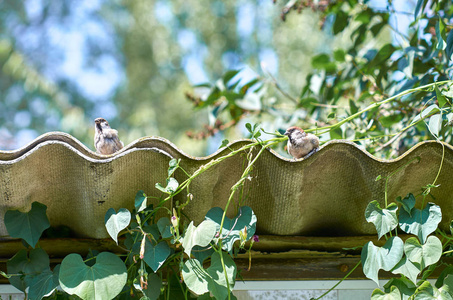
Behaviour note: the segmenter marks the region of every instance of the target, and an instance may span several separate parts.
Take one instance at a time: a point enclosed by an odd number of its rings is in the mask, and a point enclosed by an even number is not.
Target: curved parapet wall
[[[420,158],[419,162],[415,161],[392,177],[389,183],[389,200],[408,193],[419,194],[423,186],[432,183],[437,174],[444,150],[439,142],[425,142],[418,144],[397,159],[388,161],[378,160],[352,143],[344,141],[334,141],[328,143],[310,158],[299,161],[292,161],[282,157],[273,151],[265,151],[257,161],[252,174],[252,179],[245,184],[246,205],[251,206],[257,216],[257,234],[330,236],[375,234],[374,227],[366,222],[363,211],[371,200],[384,201],[384,180],[374,181],[378,175],[385,176],[416,157]],[[180,165],[190,174],[202,165],[230,151],[226,147],[207,157],[198,158],[187,155],[165,139],[152,137],[139,139],[112,156],[97,155],[69,134],[53,132],[39,137],[27,146],[15,151],[0,151],[0,217],[9,209],[28,210],[35,200],[48,206],[47,213],[52,226],[66,225],[72,229],[77,237],[104,238],[108,236],[104,226],[104,214],[111,206],[116,210],[123,207],[133,209],[135,193],[143,189],[148,196],[160,197],[160,191],[155,188],[155,183],[165,183],[170,157],[182,159]],[[214,206],[225,207],[232,186],[240,177],[243,170],[244,156],[237,155],[223,161],[196,178],[191,184],[190,191],[194,197],[183,212],[197,223],[201,221],[208,210]],[[445,143],[445,154],[442,171],[436,183],[441,186],[432,190],[433,198],[429,200],[441,206],[443,212],[442,227],[447,229],[453,214],[453,148]],[[230,144],[229,148],[237,149],[251,141],[241,140]],[[180,183],[186,178],[184,174],[177,171],[174,176]],[[6,235],[4,224],[0,221],[0,235]],[[184,201],[186,196],[181,194],[173,201]],[[233,204],[229,213],[230,218],[236,214]]]

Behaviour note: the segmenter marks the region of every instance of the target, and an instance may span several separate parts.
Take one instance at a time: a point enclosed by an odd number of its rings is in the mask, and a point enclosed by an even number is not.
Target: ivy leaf
[[[378,235],[378,240],[384,235],[397,227],[398,223],[398,219],[396,213],[398,207],[395,203],[391,203],[386,209],[381,209],[379,203],[375,200],[369,203],[365,211],[365,215],[367,222],[372,223],[375,225]]]
[[[9,235],[15,238],[21,238],[25,240],[28,244],[34,248],[44,230],[50,227],[49,221],[46,215],[47,206],[38,202],[33,202],[30,211],[26,213],[23,213],[17,210],[10,210],[5,213],[4,220],[5,225]]]
[[[222,248],[230,253],[232,251],[234,242],[241,239],[240,232],[246,228],[247,235],[246,240],[249,240],[255,233],[256,229],[256,225],[257,219],[253,211],[250,207],[246,206],[239,207],[239,211],[235,218],[231,219],[225,217],[222,230],[223,246]],[[224,210],[218,207],[214,207],[208,211],[205,218],[208,220],[213,220],[216,224],[216,231],[219,232],[222,218]]]
[[[401,295],[399,290],[396,286],[392,286],[389,293],[386,293],[379,289],[378,288],[373,291],[371,296],[371,300],[401,300]]]
[[[448,299],[452,299],[452,296],[448,293],[448,289],[447,285],[444,289],[437,289],[436,287],[432,286],[430,282],[426,281],[425,281],[421,283],[417,289],[417,293],[414,298],[414,300],[420,300],[443,299],[441,300]]]
[[[213,294],[216,299],[225,299],[228,295],[228,289],[222,265],[222,259],[225,266],[226,273],[230,289],[232,291],[237,270],[234,262],[230,256],[224,252],[221,252],[222,258],[221,258],[219,253],[215,252],[211,258],[211,265],[208,269],[204,269],[198,260],[194,259],[190,259],[185,262],[182,272],[183,279],[189,289],[197,295],[201,295],[210,292]]]
[[[11,259],[7,261],[7,274],[25,274],[22,280],[20,276],[13,276],[9,278],[9,282],[15,287],[20,290],[24,292],[26,288],[30,285],[34,277],[45,271],[49,269],[50,260],[48,254],[41,248],[36,248],[38,249],[33,249],[28,252],[27,250],[23,249],[19,250]]]
[[[383,247],[378,247],[374,245],[371,241],[366,244],[362,250],[361,257],[362,264],[364,273],[366,277],[372,280],[379,285],[378,278],[378,273],[380,269],[388,271],[395,267],[401,259],[403,255],[403,248],[404,244],[401,238],[397,237],[391,237],[385,244]]]
[[[121,208],[118,212],[118,213],[112,208],[111,208],[106,212],[105,219],[105,224],[107,231],[114,241],[118,244],[118,240],[117,239],[119,232],[124,229],[129,225],[131,219],[131,215],[129,211],[125,208]]]
[[[76,295],[83,299],[112,299],[120,293],[126,283],[127,277],[127,270],[125,264],[119,257],[112,253],[106,252],[102,252],[96,256],[96,261],[94,265],[88,266],[79,254],[70,254],[64,258],[61,264],[59,276],[60,287],[67,293],[71,295]]]
[[[436,137],[438,137],[440,130],[442,126],[442,116],[439,112],[439,114],[436,114],[430,117],[429,121],[428,126],[432,134]]]
[[[443,291],[444,292],[448,293],[453,299],[453,275],[449,274],[451,275],[447,275],[443,281],[443,285],[442,286],[439,290],[443,295]]]
[[[159,231],[164,239],[166,238],[173,237],[173,233],[172,235],[171,230],[172,225],[170,219],[166,217],[161,217],[157,222],[157,224]]]
[[[412,237],[406,240],[404,246],[404,251],[408,259],[412,262],[419,264],[421,270],[430,265],[434,264],[439,261],[442,254],[442,244],[440,240],[435,236],[429,236],[425,244],[422,246],[416,237]]]
[[[153,274],[148,274],[147,284],[147,288],[145,289],[141,289],[140,285],[138,285],[139,288],[147,298],[145,299],[148,300],[157,300],[159,297],[161,293],[161,289],[162,283],[160,276],[156,274],[152,273]]]
[[[439,206],[432,203],[428,203],[422,211],[413,207],[409,213],[402,209],[399,216],[399,225],[402,230],[407,233],[417,235],[424,244],[428,235],[435,231],[442,218],[441,210]]]
[[[29,291],[29,299],[41,299],[46,296],[50,295],[59,285],[59,273],[60,265],[56,265],[53,272],[49,269],[42,272],[31,280]]]
[[[415,265],[409,260],[408,260],[406,256],[403,256],[402,260],[390,271],[394,274],[401,274],[405,276],[411,280],[415,285],[417,281],[417,277],[421,271],[420,268]]]
[[[147,206],[147,197],[143,190],[139,190],[141,191],[138,191],[135,197],[135,209],[139,212],[143,211]]]
[[[225,147],[229,144],[229,140],[228,139],[224,139],[219,147],[219,149]]]
[[[179,186],[179,184],[177,180],[175,178],[171,177],[166,179],[166,187],[163,187],[161,184],[157,183],[156,183],[155,187],[161,191],[167,194],[171,194],[175,192]]]
[[[433,104],[431,105],[423,110],[423,111],[414,118],[410,124],[410,125],[414,124],[424,118],[430,114],[433,110],[440,111],[439,107],[435,104]]]
[[[399,290],[401,294],[401,298],[404,300],[408,300],[414,293],[416,290],[416,285],[413,283],[408,279],[404,277],[400,277],[402,278],[391,278],[384,286],[386,292],[390,292],[390,290],[392,286],[396,286]]]
[[[170,178],[173,174],[179,167],[179,162],[180,164],[181,159],[173,159],[175,158],[171,159],[169,163],[168,174],[168,178]]]
[[[156,245],[148,239],[146,239],[145,246],[145,251],[143,259],[148,266],[155,272],[162,266],[170,254],[171,250],[167,243],[164,241],[162,241]]]
[[[186,254],[190,257],[192,248],[197,245],[203,247],[207,246],[214,238],[217,231],[216,225],[213,221],[209,220],[205,220],[197,226],[199,227],[194,226],[192,221],[187,228],[183,238],[182,245]]]
[[[416,200],[413,194],[411,193],[409,193],[406,197],[401,200],[401,197],[399,197],[395,200],[400,203],[405,211],[410,215],[411,215],[411,211],[413,207],[414,208],[416,201]]]

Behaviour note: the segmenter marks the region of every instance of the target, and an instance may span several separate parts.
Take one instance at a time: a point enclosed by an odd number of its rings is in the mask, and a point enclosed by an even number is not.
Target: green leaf
[[[241,70],[230,70],[225,73],[224,74],[222,78],[223,82],[225,83],[223,84],[226,84],[237,75],[240,71]]]
[[[453,265],[449,264],[450,265],[447,265],[438,277],[435,284],[436,287],[440,288],[444,283],[445,278],[449,275],[453,275]]]
[[[13,276],[9,278],[9,282],[15,287],[20,290],[24,292],[26,288],[30,285],[34,277],[45,271],[50,269],[49,266],[50,262],[49,257],[45,251],[40,248],[36,248],[38,249],[33,249],[28,252],[27,250],[23,249],[19,250],[11,259],[7,261],[7,274],[20,274],[24,275],[23,279],[19,276]]]
[[[148,274],[148,276],[147,283],[148,281],[147,289],[143,289],[141,290],[147,298],[147,300],[157,300],[159,297],[161,293],[162,282],[160,277],[156,274],[152,273],[153,274]]]
[[[216,223],[210,220],[205,220],[196,227],[194,226],[192,221],[187,228],[184,234],[182,245],[186,254],[190,257],[191,255],[192,248],[197,245],[202,247],[206,247],[214,238],[217,231]]]
[[[115,209],[111,208],[106,212],[105,219],[105,224],[107,231],[114,241],[118,244],[118,242],[117,238],[120,231],[126,228],[129,224],[131,219],[131,215],[129,211],[127,209],[123,208],[121,208],[116,214]]]
[[[211,261],[211,265],[208,269],[204,269],[198,260],[192,259],[187,260],[183,267],[182,274],[184,281],[189,289],[197,295],[201,295],[210,292],[213,294],[216,299],[224,299],[228,296],[228,291],[225,276],[222,265],[222,261],[219,253],[215,252],[212,256]],[[223,252],[221,252],[231,292],[233,288],[237,270],[235,263],[229,255]]]
[[[46,296],[51,294],[59,285],[59,273],[60,265],[56,265],[53,272],[49,269],[44,271],[35,277],[31,281],[30,286],[28,294],[30,299],[41,299]]]
[[[135,197],[135,209],[139,212],[143,211],[147,206],[147,197],[143,190],[139,190],[141,191],[138,191]]]
[[[232,251],[234,242],[241,239],[240,236],[240,232],[246,228],[247,234],[246,240],[252,238],[255,233],[256,229],[256,225],[257,219],[253,211],[250,207],[246,206],[239,207],[239,211],[235,218],[230,219],[226,216],[223,225],[222,234],[223,244],[222,248],[230,253]],[[217,231],[218,233],[220,230],[220,226],[224,210],[218,207],[215,207],[208,211],[205,218],[208,220],[212,220],[216,223]]]
[[[395,203],[391,203],[386,209],[381,209],[380,204],[375,200],[369,203],[365,211],[365,215],[367,222],[372,223],[375,225],[378,235],[379,240],[382,236],[396,228],[398,224],[398,219],[396,213],[398,209],[397,205]]]
[[[225,147],[229,144],[229,140],[228,139],[224,139],[219,147],[219,149]]]
[[[330,135],[331,139],[342,139],[343,137],[343,133],[341,128],[339,127],[335,127],[337,128],[332,128],[330,131]]]
[[[445,37],[445,26],[440,16],[438,17],[438,21],[435,26],[436,36],[438,40],[438,41],[436,45],[436,49],[440,50],[444,50],[446,48]]]
[[[50,227],[49,221],[46,215],[47,206],[38,202],[33,202],[30,211],[26,213],[19,212],[18,210],[10,210],[5,213],[4,220],[5,225],[9,235],[15,238],[21,238],[25,240],[28,244],[34,248],[44,230]]]
[[[171,194],[175,192],[179,186],[179,184],[177,180],[175,178],[171,177],[166,179],[166,187],[164,187],[158,183],[156,183],[155,187],[161,191],[167,194]]]
[[[175,158],[171,159],[169,163],[168,174],[168,178],[170,178],[179,167],[179,162],[180,164],[181,159],[173,159]]]
[[[447,275],[443,281],[443,285],[442,286],[439,290],[441,293],[444,292],[448,293],[452,298],[453,300],[453,275],[449,274],[450,275]]]
[[[435,104],[433,104],[431,105],[423,110],[423,111],[414,118],[410,124],[411,125],[419,121],[429,115],[433,111],[435,112],[440,111],[439,107]],[[435,110],[437,111],[434,111]]]
[[[446,103],[447,105],[447,100],[440,90],[439,89],[437,85],[435,87],[436,96],[438,103],[439,107],[441,107],[442,108]]]
[[[331,72],[336,70],[336,63],[331,61],[329,56],[326,54],[321,54],[314,56],[311,61],[312,67],[316,69],[323,69],[327,71],[327,72]]]
[[[406,278],[404,277],[400,277],[402,278],[391,278],[384,286],[386,292],[390,292],[390,290],[392,286],[396,286],[399,290],[401,295],[402,300],[407,300],[413,295],[416,290],[416,285]]]
[[[436,114],[430,117],[428,125],[432,134],[436,137],[438,137],[440,131],[442,126],[442,116],[439,112],[439,114]]]
[[[420,13],[423,9],[425,0],[418,0],[415,8],[414,15],[414,16],[415,21],[418,17]]]
[[[412,237],[406,240],[404,246],[404,251],[407,257],[411,262],[416,263],[420,265],[420,269],[423,269],[428,266],[434,264],[438,262],[442,254],[442,244],[440,240],[435,236],[429,236],[425,244],[421,245],[416,237]]]
[[[201,263],[201,264],[215,252],[213,248],[209,245],[205,247],[195,246],[192,248],[191,255]]]
[[[404,244],[401,238],[397,237],[391,237],[385,244],[383,247],[378,247],[374,245],[371,241],[366,244],[362,250],[361,257],[362,265],[365,276],[379,284],[378,279],[378,273],[380,269],[388,271],[395,267],[401,259],[403,255],[403,248]]]
[[[411,193],[409,193],[405,198],[401,200],[401,198],[399,197],[395,200],[400,203],[405,211],[410,215],[411,215],[411,211],[413,207],[414,208],[416,201],[416,200],[413,194]]]
[[[127,275],[127,270],[125,264],[119,257],[112,253],[107,252],[103,252],[96,256],[96,263],[91,267],[85,264],[82,258],[79,254],[70,254],[64,258],[61,264],[59,280],[61,288],[67,293],[71,295],[76,295],[83,299],[112,299],[120,293],[126,283]]]
[[[453,53],[453,30],[450,30],[450,31],[447,37],[446,47],[445,51],[446,51],[447,60],[447,64],[451,59],[451,57]]]
[[[407,233],[417,235],[424,244],[428,235],[435,231],[442,218],[440,207],[432,203],[428,203],[425,208],[421,210],[414,208],[409,213],[404,210],[401,210],[399,216],[399,225],[402,230]]]
[[[148,239],[146,239],[145,246],[145,251],[143,259],[148,266],[155,272],[162,266],[170,254],[171,250],[166,241],[162,241],[156,245]]]
[[[417,277],[421,271],[420,268],[415,265],[409,260],[408,260],[406,256],[404,256],[401,260],[391,271],[394,274],[401,274],[405,276],[411,280],[416,285]]]
[[[335,20],[333,26],[333,34],[336,35],[344,30],[349,23],[348,20],[349,17],[347,13],[341,10],[339,10],[335,15]]]
[[[163,217],[158,220],[157,224],[159,231],[164,239],[167,238],[173,237],[173,233],[172,235],[171,230],[172,225],[170,219],[166,217]]]
[[[386,293],[379,289],[375,289],[372,293],[371,298],[371,300],[401,300],[401,297],[399,289],[395,286],[392,286],[389,293]]]
[[[438,288],[432,286],[429,281],[423,281],[419,286],[417,290],[418,291],[413,299],[416,300],[432,300],[436,299],[447,300],[452,300],[452,298],[449,294],[445,289],[436,289]]]

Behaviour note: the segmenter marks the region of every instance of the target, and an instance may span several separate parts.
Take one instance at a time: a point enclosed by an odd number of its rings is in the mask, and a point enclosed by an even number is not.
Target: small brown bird
[[[95,130],[94,143],[97,153],[105,155],[113,154],[123,148],[123,143],[119,139],[117,130],[111,128],[106,120],[102,118],[98,118],[94,120],[95,124]]]
[[[319,146],[319,141],[318,137],[312,134],[304,132],[301,128],[294,126],[287,129],[285,133],[288,137],[287,148],[288,153],[294,157],[295,159],[306,158],[310,156],[318,150]]]

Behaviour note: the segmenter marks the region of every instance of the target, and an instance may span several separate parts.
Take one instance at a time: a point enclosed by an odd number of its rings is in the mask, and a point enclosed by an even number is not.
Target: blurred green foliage
[[[309,12],[288,17],[285,23],[280,20],[278,8],[269,1],[240,0],[236,1],[181,0],[165,1],[148,0],[98,1],[0,1],[0,149],[15,149],[32,138],[49,131],[66,131],[93,149],[93,118],[104,116],[116,130],[126,145],[139,137],[157,135],[167,138],[191,155],[206,155],[206,142],[187,137],[186,131],[198,132],[209,119],[205,110],[194,111],[190,102],[186,100],[184,94],[191,90],[191,84],[214,80],[227,70],[249,66],[248,73],[260,72],[260,61],[270,60],[269,67],[289,91],[296,92],[301,88],[306,74],[310,71],[310,58],[313,54],[329,50],[335,39],[318,26],[318,13]],[[236,131],[232,136],[243,136],[242,132]],[[102,72],[103,77],[88,76]]]

